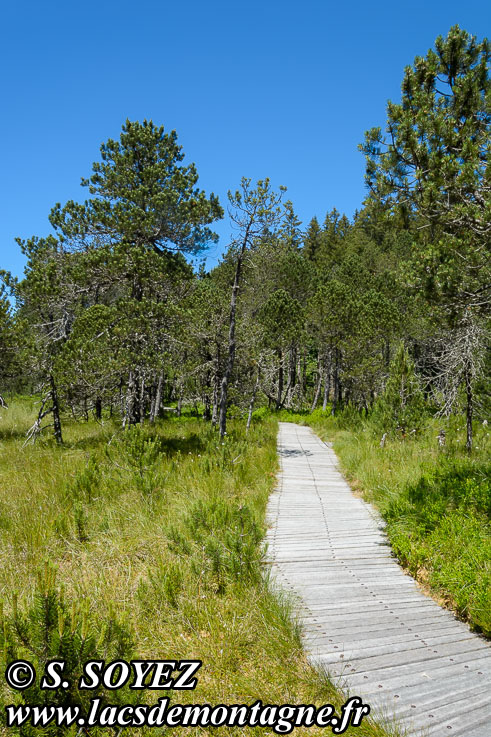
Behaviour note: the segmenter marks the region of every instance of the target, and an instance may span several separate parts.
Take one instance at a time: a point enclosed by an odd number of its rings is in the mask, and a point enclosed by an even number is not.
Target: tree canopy
[[[84,248],[96,245],[125,243],[152,249],[159,253],[169,250],[197,253],[218,237],[207,226],[224,214],[215,194],[209,197],[197,187],[198,175],[194,164],[183,166],[184,153],[177,142],[177,132],[165,133],[163,126],[156,126],[152,121],[134,122],[127,120],[123,126],[119,141],[111,139],[101,145],[101,161],[93,164],[93,174],[88,178],[82,178],[82,186],[87,187],[92,198],[81,204],[70,201],[63,207],[57,203],[50,215],[51,224],[69,242]]]

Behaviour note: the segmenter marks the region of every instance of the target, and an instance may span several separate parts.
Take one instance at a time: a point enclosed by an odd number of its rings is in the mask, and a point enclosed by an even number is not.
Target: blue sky
[[[481,38],[491,32],[491,4],[480,0],[465,3],[452,1],[392,3],[251,0],[245,3],[161,0],[78,2],[16,2],[3,5],[0,35],[3,105],[0,127],[4,146],[0,201],[0,267],[21,275],[24,262],[14,238],[49,234],[48,215],[53,203],[85,199],[86,191],[80,187],[80,178],[89,174],[104,139],[117,137],[124,119],[149,119],[177,132],[188,162],[195,161],[203,190],[216,192],[225,205],[227,189],[236,189],[243,175],[256,179],[269,176],[274,186],[284,184],[305,227],[313,214],[322,219],[333,206],[351,216],[365,196],[363,155],[356,150],[367,128],[384,124],[386,99],[398,100],[404,66],[428,48],[455,23]],[[221,244],[211,249],[207,264],[212,266],[227,242],[231,227],[225,221],[217,225]]]

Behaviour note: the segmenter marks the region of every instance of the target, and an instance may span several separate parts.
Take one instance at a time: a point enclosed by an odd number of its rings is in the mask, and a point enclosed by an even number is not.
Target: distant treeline
[[[48,424],[61,443],[63,412],[82,418],[119,415],[124,425],[154,421],[168,404],[195,403],[205,418],[225,433],[227,412],[251,414],[254,406],[311,410],[320,405],[334,413],[348,403],[365,414],[385,400],[386,431],[412,432],[425,412],[451,412],[466,408],[469,450],[472,445],[472,420],[486,412],[487,329],[489,313],[491,207],[489,170],[490,122],[489,46],[455,26],[424,56],[405,69],[400,104],[388,103],[386,131],[371,129],[361,147],[366,157],[368,197],[352,220],[331,208],[322,223],[315,218],[303,228],[283,190],[273,191],[268,178],[255,184],[245,178],[227,203],[235,234],[221,262],[209,272],[193,268],[186,257],[199,255],[215,239],[212,223],[224,215],[217,198],[198,189],[195,165],[185,166],[176,134],[148,122],[125,122],[119,139],[106,141],[88,179],[81,181],[90,196],[82,205],[71,201],[50,211],[54,235],[18,242],[27,259],[24,279],[16,280],[6,273],[0,306],[1,388],[41,394],[39,417],[29,434],[32,439]]]

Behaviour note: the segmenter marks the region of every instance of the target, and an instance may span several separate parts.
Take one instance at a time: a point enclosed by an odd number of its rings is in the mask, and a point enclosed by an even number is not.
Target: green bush
[[[252,416],[252,420],[256,422],[265,420],[269,415],[270,417],[270,412],[266,406],[263,406],[253,411]]]
[[[310,415],[312,421],[319,420],[327,418],[331,416],[331,404],[329,403],[324,411],[320,406],[314,410]]]
[[[462,461],[458,463],[448,463],[443,467],[423,476],[415,483],[406,487],[401,494],[390,502],[383,513],[388,525],[387,530],[395,553],[414,575],[421,576],[421,571],[425,569],[429,584],[452,603],[459,614],[470,621],[474,627],[491,635],[491,582],[489,574],[489,562],[491,558],[491,541],[489,525],[491,514],[491,500],[490,469],[488,465],[473,465]]]
[[[259,545],[263,537],[264,532],[251,509],[246,505],[223,498],[206,500],[198,499],[184,516],[182,529],[172,526],[167,530],[171,551],[181,556],[191,557],[193,570],[199,577],[204,573],[210,574],[217,593],[224,593],[229,582],[248,581],[259,581],[261,553]]]
[[[87,607],[79,603],[68,604],[63,592],[55,587],[55,569],[47,563],[42,573],[39,572],[33,605],[21,608],[14,595],[12,615],[2,617],[0,632],[1,657],[4,661],[3,667],[14,660],[23,659],[33,663],[38,676],[33,684],[24,690],[13,693],[7,686],[3,686],[0,696],[2,703],[33,704],[47,706],[54,705],[63,707],[80,706],[81,716],[86,717],[90,706],[90,698],[99,697],[103,705],[110,702],[117,704],[129,703],[134,696],[125,688],[107,692],[102,685],[90,690],[78,690],[78,683],[83,673],[83,664],[89,660],[131,659],[134,647],[132,636],[127,627],[110,614],[102,624],[93,620]],[[66,662],[63,677],[69,684],[68,688],[48,690],[40,688],[41,677],[47,664],[50,660],[60,660]],[[26,723],[20,727],[11,727],[16,733],[29,737],[40,734],[40,730]],[[61,735],[67,732],[67,727],[52,724],[43,728],[42,735]],[[5,720],[6,714],[5,709],[0,709],[0,719]]]
[[[468,514],[484,515],[490,520],[491,514],[491,490],[490,477],[491,467],[470,465],[462,463],[436,469],[432,474],[422,476],[417,483],[406,488],[400,496],[389,504],[384,515],[389,523],[403,516],[412,516],[417,527],[423,531],[430,532],[441,522],[443,516],[451,510],[460,508]]]
[[[121,438],[115,444],[115,456],[123,459],[123,463],[114,460],[110,449],[106,448],[106,454],[118,471],[128,472],[130,485],[147,497],[163,490],[165,480],[159,468],[159,462],[162,451],[159,435],[151,436],[145,426],[133,425],[128,427]]]
[[[94,496],[98,495],[101,479],[100,467],[94,457],[90,457],[86,465],[76,473],[74,478],[66,486],[66,495],[69,500],[74,500],[83,503],[85,502],[90,503]]]

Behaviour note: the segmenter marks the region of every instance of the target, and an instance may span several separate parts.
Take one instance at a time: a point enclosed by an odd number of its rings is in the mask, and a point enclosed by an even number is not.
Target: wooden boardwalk
[[[334,683],[351,695],[360,696],[372,709],[372,715],[393,720],[406,729],[408,735],[491,737],[491,648],[484,639],[470,632],[468,627],[421,592],[412,578],[405,574],[392,555],[383,531],[383,522],[372,507],[354,495],[338,470],[335,453],[308,428],[288,423],[280,423],[278,446],[281,463],[278,488],[271,496],[268,508],[268,556],[277,585],[297,595],[304,632],[304,644],[311,662],[327,669]]]

